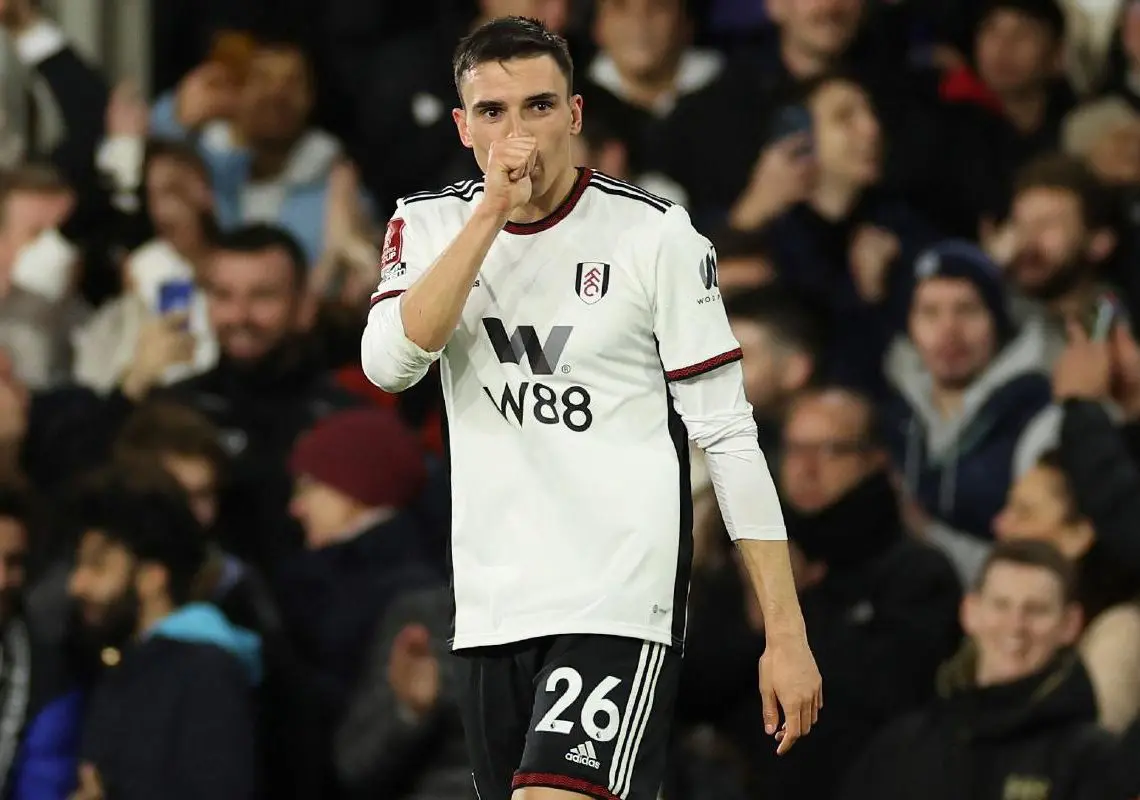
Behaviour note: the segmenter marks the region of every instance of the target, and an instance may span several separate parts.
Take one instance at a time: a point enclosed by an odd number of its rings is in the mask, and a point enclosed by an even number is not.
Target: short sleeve
[[[398,296],[408,289],[421,274],[428,269],[436,256],[430,253],[427,236],[421,224],[407,216],[402,200],[397,206],[396,212],[388,223],[380,256],[378,285],[371,298],[371,305],[375,305],[383,300]]]
[[[667,380],[674,381],[695,377],[741,359],[741,350],[731,331],[718,286],[716,254],[711,242],[696,231],[684,209],[676,205],[666,212],[654,264],[653,327]]]

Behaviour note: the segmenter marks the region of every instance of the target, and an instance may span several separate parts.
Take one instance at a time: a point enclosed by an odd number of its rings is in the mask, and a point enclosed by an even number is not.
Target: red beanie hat
[[[339,412],[324,419],[300,438],[293,449],[289,467],[295,476],[305,476],[336,490],[370,508],[383,507],[405,508],[413,502],[426,483],[427,475],[423,450],[416,436],[403,424],[394,411],[386,409],[360,409]]]

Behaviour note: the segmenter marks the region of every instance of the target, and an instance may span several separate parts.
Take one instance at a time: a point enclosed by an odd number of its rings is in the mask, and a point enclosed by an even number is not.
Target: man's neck
[[[167,617],[175,610],[172,602],[167,597],[141,604],[140,613],[136,630],[136,638],[141,638]]]
[[[1019,133],[1027,135],[1037,132],[1043,124],[1047,107],[1048,95],[1045,87],[1040,87],[1021,92],[1009,94],[1000,98],[1004,112],[1013,126]]]
[[[847,218],[852,212],[862,193],[862,188],[848,184],[832,181],[822,180],[809,200],[810,205],[821,217],[832,222],[836,222]]]
[[[640,109],[653,111],[662,101],[676,94],[676,82],[682,54],[678,53],[671,56],[668,62],[660,69],[648,74],[619,73],[622,88],[626,101]]]
[[[1080,283],[1065,294],[1046,303],[1046,307],[1050,315],[1063,320],[1072,319],[1079,319],[1087,310],[1092,303],[1097,291],[1097,287],[1093,281],[1087,280]]]
[[[965,390],[934,385],[932,391],[932,403],[935,409],[943,419],[952,419],[961,413],[964,403]]]
[[[574,186],[579,174],[576,168],[568,166],[547,191],[541,196],[533,197],[531,201],[515,210],[510,217],[510,222],[524,224],[531,223],[543,219],[553,213],[569,195]]]
[[[812,78],[824,73],[834,65],[834,60],[799,48],[786,35],[781,38],[780,49],[782,62],[790,74],[797,80],[803,80]]]

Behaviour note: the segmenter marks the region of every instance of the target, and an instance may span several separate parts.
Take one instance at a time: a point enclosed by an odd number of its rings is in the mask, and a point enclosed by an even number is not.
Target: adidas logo
[[[597,759],[596,753],[592,742],[588,741],[572,749],[565,755],[565,759],[569,761],[585,765],[595,769],[600,768],[600,763]]]

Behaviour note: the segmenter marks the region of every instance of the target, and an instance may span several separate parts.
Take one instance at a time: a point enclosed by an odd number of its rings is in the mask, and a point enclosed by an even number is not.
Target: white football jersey
[[[692,545],[687,436],[668,394],[667,381],[693,377],[741,358],[718,292],[716,257],[710,242],[694,230],[685,210],[627,183],[584,169],[566,201],[548,218],[529,224],[508,224],[495,240],[473,286],[459,325],[440,357],[452,485],[452,558],[455,607],[455,648],[495,645],[555,634],[608,634],[679,645],[683,639]],[[482,183],[470,181],[402,199],[387,231],[375,304],[399,297],[450,244],[482,198]]]

